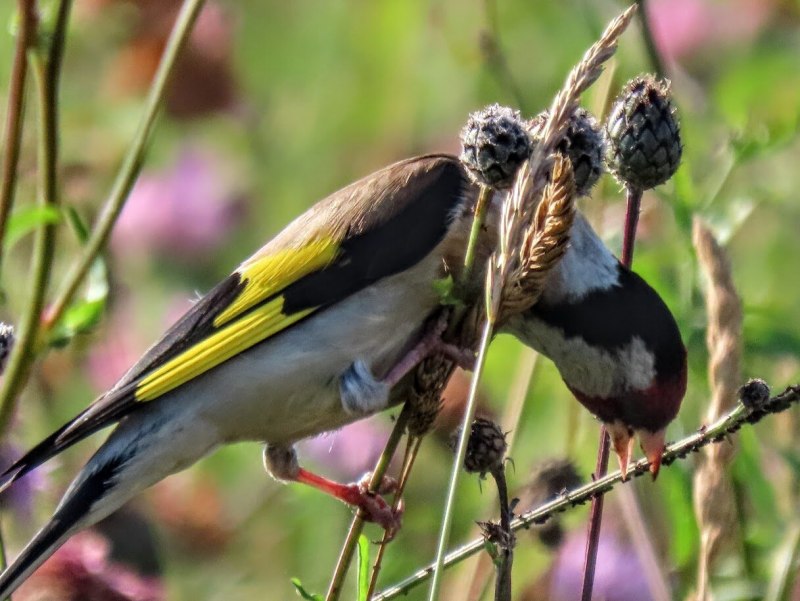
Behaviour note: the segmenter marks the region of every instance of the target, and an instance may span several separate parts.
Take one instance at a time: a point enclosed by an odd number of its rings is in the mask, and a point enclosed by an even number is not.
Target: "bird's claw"
[[[397,490],[397,481],[393,478],[384,476],[376,491],[370,491],[371,474],[367,473],[358,482],[350,485],[353,496],[352,504],[360,509],[365,520],[379,525],[385,529],[387,542],[392,540],[401,527],[404,508],[402,500],[395,510],[381,495],[390,494]]]

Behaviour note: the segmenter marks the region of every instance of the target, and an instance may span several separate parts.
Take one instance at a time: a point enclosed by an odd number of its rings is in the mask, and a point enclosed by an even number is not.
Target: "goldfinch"
[[[471,222],[471,209],[477,191],[454,156],[429,155],[398,162],[332,194],[304,213],[203,297],[104,395],[26,454],[0,476],[0,490],[85,437],[117,423],[116,428],[75,478],[49,521],[0,576],[0,600],[11,593],[72,534],[101,520],[147,487],[199,460],[222,444],[248,440],[265,443],[265,464],[274,477],[308,483],[359,507],[387,528],[393,527],[395,517],[380,498],[369,495],[358,485],[341,485],[300,469],[292,445],[298,440],[343,426],[402,400],[402,379],[420,357],[443,347],[437,343],[437,329],[428,322],[441,303],[434,281],[459,270]]]
[[[687,354],[675,319],[657,292],[635,273],[622,265],[601,240],[582,214],[577,213],[570,234],[570,246],[561,260],[549,275],[540,301],[526,312],[512,318],[504,329],[525,344],[539,351],[554,362],[568,388],[583,405],[607,426],[622,471],[626,474],[636,432],[654,478],[658,473],[665,444],[665,428],[676,417],[687,387]]]

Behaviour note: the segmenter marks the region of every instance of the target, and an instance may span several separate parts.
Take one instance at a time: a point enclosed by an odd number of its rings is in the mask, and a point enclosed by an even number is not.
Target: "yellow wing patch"
[[[135,396],[138,401],[149,401],[157,398],[231,358],[250,347],[264,340],[313,312],[316,308],[307,309],[286,316],[282,312],[284,301],[282,297],[278,297],[217,332],[170,360],[143,379],[136,387]]]
[[[324,267],[332,262],[338,251],[338,245],[333,238],[327,237],[314,240],[299,248],[286,249],[260,258],[244,266],[239,273],[246,286],[236,299],[214,319],[214,326],[219,327],[270,296],[279,292],[287,286],[308,274]]]

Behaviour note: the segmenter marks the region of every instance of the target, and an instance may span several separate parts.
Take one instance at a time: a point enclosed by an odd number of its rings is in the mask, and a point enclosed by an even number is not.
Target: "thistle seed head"
[[[678,168],[682,153],[682,147],[679,126],[671,99],[669,81],[657,81],[651,74],[635,78],[627,83],[613,105],[606,123],[607,146],[606,151],[606,160],[609,170],[624,184],[642,190],[653,188],[667,181]]]
[[[472,179],[477,183],[487,186],[502,189],[511,187],[518,168],[531,155],[532,143],[519,111],[493,103],[480,111],[471,113],[461,133],[462,151],[459,157]]]

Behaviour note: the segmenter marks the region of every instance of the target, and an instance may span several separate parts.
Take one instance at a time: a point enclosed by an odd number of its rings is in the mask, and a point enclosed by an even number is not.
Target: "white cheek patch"
[[[565,382],[572,388],[588,396],[606,398],[617,396],[628,391],[646,389],[651,385],[655,376],[655,358],[640,337],[634,336],[629,343],[619,349],[610,351],[588,344],[579,337],[565,338],[561,329],[529,316],[526,320],[516,320],[510,328],[523,342],[551,359],[555,364]]]

